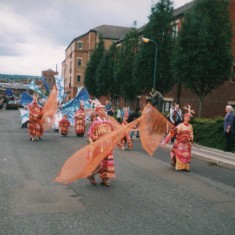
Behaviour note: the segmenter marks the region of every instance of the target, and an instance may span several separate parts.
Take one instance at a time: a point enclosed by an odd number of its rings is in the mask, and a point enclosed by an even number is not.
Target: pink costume
[[[88,134],[91,141],[95,141],[101,137],[113,131],[113,128],[111,122],[105,118],[103,118],[97,117],[93,122],[89,130]],[[113,152],[111,151],[104,159],[101,163],[99,167],[95,170],[92,175],[94,177],[95,174],[99,173],[102,180],[114,178],[115,176],[114,167]]]
[[[173,129],[172,129],[163,142],[163,145],[169,142],[172,137],[176,136],[176,138],[173,147],[171,151],[171,161],[172,161],[171,165],[175,167],[176,170],[181,170],[190,171],[191,154],[191,150],[193,139],[193,130],[192,125],[187,122],[184,122],[179,124]]]
[[[85,132],[86,122],[86,115],[84,110],[84,106],[81,106],[79,110],[76,111],[74,118],[75,131],[76,135],[81,137],[83,136]]]

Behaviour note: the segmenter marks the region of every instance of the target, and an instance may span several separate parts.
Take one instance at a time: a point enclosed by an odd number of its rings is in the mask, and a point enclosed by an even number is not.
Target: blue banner
[[[13,93],[11,89],[10,88],[6,88],[5,93],[6,96],[13,96]]]
[[[91,108],[91,105],[89,101],[90,98],[88,93],[85,87],[79,87],[76,95],[74,98],[63,105],[62,106],[62,112],[63,114],[67,114],[71,125],[74,125],[74,114],[80,107],[80,101],[84,101],[84,108],[87,109]]]
[[[21,95],[20,104],[22,106],[24,106],[32,102],[33,100],[33,99],[30,95],[25,92],[24,91]]]
[[[28,86],[27,84],[27,88],[30,89],[39,94],[45,98],[46,98],[48,97],[44,95],[39,88],[38,85],[36,85],[34,80],[32,80]]]
[[[64,80],[62,76],[57,75],[56,74],[55,79],[57,90],[57,95],[58,93],[57,98],[58,102],[61,104],[64,98]]]

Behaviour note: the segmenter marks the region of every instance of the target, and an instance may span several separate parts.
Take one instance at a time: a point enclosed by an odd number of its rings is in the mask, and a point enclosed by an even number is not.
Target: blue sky
[[[129,27],[133,26],[133,22],[137,20],[137,27],[141,27],[148,22],[148,18],[151,9],[151,5],[158,1],[152,0],[0,0],[0,57],[0,73],[9,74],[33,75],[40,76],[42,71],[50,68],[55,70],[57,65],[58,71],[61,75],[61,64],[64,59],[66,48],[74,38],[87,32],[93,28],[103,24],[123,26]],[[174,0],[174,7],[177,8],[191,1],[192,0]]]

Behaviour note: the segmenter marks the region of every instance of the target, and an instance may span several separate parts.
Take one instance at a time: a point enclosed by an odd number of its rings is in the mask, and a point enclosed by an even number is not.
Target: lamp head
[[[150,40],[151,39],[145,38],[143,36],[142,40],[144,43],[148,43]]]

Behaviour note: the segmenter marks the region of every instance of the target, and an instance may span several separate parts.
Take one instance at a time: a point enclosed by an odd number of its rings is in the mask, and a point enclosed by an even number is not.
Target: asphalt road
[[[76,137],[72,128],[69,137],[62,137],[52,130],[45,132],[42,141],[30,142],[27,129],[21,129],[19,111],[0,111],[0,235],[62,235],[66,234],[75,235],[91,235],[95,234],[110,235],[181,234],[235,234],[235,171],[211,166],[205,162],[194,159],[192,163],[191,172],[176,172],[169,166],[169,151],[158,149],[153,157],[149,157],[142,149],[138,140],[134,140],[134,151],[115,150],[116,178],[109,188],[99,185],[91,186],[86,179],[79,180],[68,186],[53,183],[53,179],[57,174],[64,162],[76,149],[86,145],[86,138],[80,138]]]

